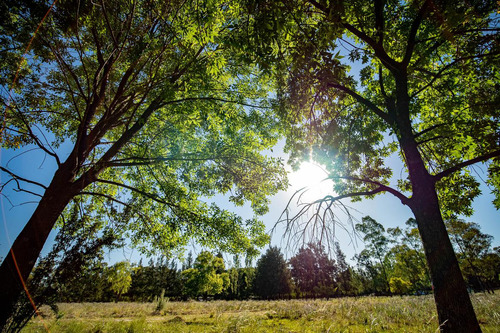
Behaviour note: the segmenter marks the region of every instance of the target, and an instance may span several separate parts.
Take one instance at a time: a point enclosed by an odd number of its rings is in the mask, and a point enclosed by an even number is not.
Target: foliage
[[[254,287],[254,291],[256,295],[263,299],[271,299],[282,298],[288,295],[291,290],[291,286],[290,273],[287,262],[285,260],[279,248],[270,246],[266,251],[258,260],[255,274]]]
[[[57,302],[69,300],[65,295],[71,294],[71,300],[80,301],[99,300],[104,289],[103,285],[107,286],[104,278],[102,262],[105,250],[111,250],[122,245],[121,240],[116,238],[116,234],[110,230],[100,233],[100,225],[99,220],[87,215],[79,216],[77,207],[73,207],[72,213],[69,218],[58,231],[52,250],[45,257],[41,258],[27,283],[27,288],[30,293],[31,301],[23,293],[17,302],[15,312],[12,317],[9,326],[5,328],[5,332],[16,332],[21,330],[42,305],[49,305],[54,311],[58,312]]]
[[[336,278],[337,288],[337,294],[344,295],[352,295],[353,292],[352,275],[351,267],[347,264],[346,260],[345,255],[342,251],[338,242],[335,242],[335,254],[337,266],[337,274]]]
[[[354,274],[353,279],[357,285],[357,294],[380,292],[380,282],[383,275],[381,262],[386,264],[385,268],[391,292],[410,294],[419,294],[431,292],[431,282],[415,220],[410,218],[406,223],[406,228],[389,228],[387,232],[389,237],[385,236],[384,228],[375,221],[380,228],[376,238],[385,237],[385,249],[382,255],[370,250],[370,244],[355,257],[358,262],[358,271]],[[486,291],[491,292],[500,285],[498,278],[500,270],[500,257],[498,253],[491,249],[492,236],[482,233],[478,224],[456,219],[446,221],[453,245],[456,249],[460,267],[469,288],[476,291]],[[372,221],[371,220],[364,218],[363,222]]]
[[[478,224],[457,219],[449,219],[446,222],[449,233],[456,250],[458,258],[464,277],[468,283],[469,287],[477,291],[487,291],[492,292],[494,287],[500,284],[498,272],[500,272],[499,268],[500,256],[491,250],[492,236],[482,233]]]
[[[203,252],[189,265],[189,255],[181,270],[177,269],[178,262],[160,256],[143,267],[142,261],[130,267],[131,284],[129,289],[120,296],[121,300],[129,301],[152,302],[163,308],[156,311],[162,314],[168,301],[183,300],[199,296],[217,299],[237,300],[248,300],[258,296],[264,298],[269,296],[257,293],[258,284],[256,280],[257,268],[251,267],[226,269],[221,256]],[[386,292],[380,265],[374,252],[363,251],[357,256],[358,262],[357,268],[350,267],[338,244],[335,244],[335,262],[327,256],[319,245],[313,245],[300,249],[290,261],[291,272],[279,251],[265,261],[270,266],[260,265],[270,271],[270,277],[261,273],[261,285],[268,286],[270,282],[278,284],[276,268],[283,267],[290,287],[303,293],[290,293],[292,297],[305,297],[354,296]],[[62,244],[80,243],[67,228],[65,233],[59,233],[58,238],[65,237],[68,242],[57,242],[63,251],[54,257],[54,252],[39,263],[30,282],[29,288],[37,305],[49,304],[55,308],[56,302],[109,302],[118,299],[109,278],[116,269],[102,261],[102,247],[97,257],[82,246],[71,249]],[[432,292],[424,255],[414,220],[406,221],[407,228],[393,228],[381,234],[389,239],[383,262],[391,263],[386,267],[390,293],[426,295]],[[498,249],[487,248],[480,255],[472,260],[473,270],[468,259],[458,249],[459,260],[469,288],[476,290],[489,290],[499,287],[500,257]],[[24,303],[26,312],[18,311],[18,322],[27,321],[34,312],[30,304]],[[478,238],[472,237],[468,239],[470,248],[482,248],[481,243],[475,244],[476,239],[492,239],[488,234]],[[475,229],[476,224],[453,220],[453,224],[465,226],[464,230]],[[303,289],[304,285],[294,274],[299,272],[312,289],[307,291]],[[451,232],[453,240],[466,240],[467,236]],[[287,297],[287,293],[283,291],[268,298]],[[47,278],[44,272],[47,268],[54,273]],[[307,269],[301,269],[311,262],[315,263]],[[365,224],[374,222],[365,218]],[[65,252],[66,260],[60,257]],[[47,264],[56,263],[56,268]],[[324,278],[323,283],[314,283]],[[292,271],[298,265],[299,271]],[[50,258],[60,258],[51,262]]]
[[[362,218],[362,222],[355,225],[356,231],[357,231],[363,234],[363,240],[365,243],[365,249],[360,252],[356,257],[358,264],[366,269],[370,274],[373,285],[373,292],[382,293],[387,293],[390,291],[388,271],[391,269],[390,264],[386,256],[389,249],[389,240],[385,234],[385,228],[379,223],[369,216],[367,216]]]
[[[203,296],[204,298],[218,294],[221,294],[229,285],[229,278],[228,273],[225,272],[225,267],[223,259],[207,251],[202,251],[197,257],[192,268],[186,269],[180,274],[183,281],[184,291],[185,294],[191,297]]]
[[[148,266],[143,266],[141,262],[132,268],[132,283],[127,296],[128,296],[130,300],[139,301],[150,301],[162,294],[167,297],[177,298],[181,296],[182,284],[180,276],[180,271],[177,270],[177,266],[174,260],[169,261],[161,255],[156,261],[150,260]]]
[[[488,182],[495,187],[493,192],[499,195],[497,174],[500,152],[500,123],[498,86],[500,61],[498,3],[493,0],[455,3],[448,1],[419,0],[415,1],[274,1],[258,0],[250,2],[250,17],[247,22],[252,38],[241,29],[242,41],[247,49],[254,48],[256,60],[268,65],[279,81],[280,118],[287,126],[287,147],[293,165],[312,158],[326,167],[334,184],[331,195],[307,203],[301,202],[298,193],[299,216],[287,219],[287,223],[299,223],[301,217],[316,229],[318,237],[327,237],[332,223],[339,222],[334,207],[345,208],[341,199],[357,200],[389,192],[411,209],[417,222],[433,283],[439,320],[445,331],[478,331],[479,326],[442,219],[456,214],[471,215],[471,200],[480,194],[479,183],[471,174],[471,165],[488,162]],[[399,156],[404,168],[399,179],[391,179],[393,171],[389,161],[391,156]]]
[[[232,268],[228,270],[229,281],[229,285],[226,291],[225,297],[228,299],[239,299],[237,300],[249,299],[253,294],[255,274],[255,267],[246,267],[244,268]]]
[[[399,227],[386,230],[392,238],[393,246],[388,254],[393,262],[393,270],[391,274],[393,277],[395,276],[410,282],[411,284],[410,292],[419,293],[430,290],[431,288],[429,273],[418,230],[414,219],[411,218],[406,222],[407,228],[402,231]]]
[[[291,276],[298,289],[304,296],[321,297],[328,297],[333,295],[336,288],[335,279],[338,269],[334,260],[329,258],[323,247],[319,244],[310,243],[305,247],[300,248],[295,256],[290,259],[289,263],[291,267]]]
[[[411,289],[412,285],[410,282],[398,277],[391,277],[389,281],[389,284],[391,293],[396,294],[406,294]]]
[[[71,203],[83,203],[85,213],[101,218],[100,231],[111,230],[114,222],[109,216],[124,214],[130,218],[116,226],[117,237],[126,236],[143,252],[152,254],[159,250],[166,256],[181,251],[191,238],[206,248],[218,248],[226,252],[255,254],[268,240],[263,223],[256,218],[246,220],[209,202],[216,193],[226,194],[232,203],[239,206],[248,201],[258,216],[267,212],[268,196],[287,186],[286,175],[281,160],[264,156],[260,152],[273,146],[277,141],[281,130],[268,100],[271,77],[258,74],[255,66],[237,62],[228,46],[229,37],[243,9],[238,2],[210,1],[128,1],[116,0],[97,3],[68,0],[57,2],[38,31],[35,43],[22,61],[19,56],[48,7],[37,1],[22,1],[10,7],[0,25],[1,55],[1,101],[4,106],[1,133],[1,147],[17,150],[20,155],[39,149],[56,167],[51,180],[37,178],[38,173],[22,174],[3,166],[2,190],[17,190],[41,200],[12,248],[23,279],[27,279],[52,228],[71,214]],[[0,326],[23,288],[17,282],[13,256],[9,254],[0,268],[0,284],[7,297],[0,310]],[[21,70],[17,72],[17,63],[22,63]]]
[[[131,264],[127,261],[121,261],[112,266],[107,270],[107,274],[106,278],[110,285],[111,290],[116,294],[116,301],[119,301],[122,294],[128,291],[132,282],[131,273]]]

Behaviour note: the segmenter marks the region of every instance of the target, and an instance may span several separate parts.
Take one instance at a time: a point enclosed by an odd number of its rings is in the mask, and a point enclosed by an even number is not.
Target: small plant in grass
[[[157,305],[155,310],[156,311],[154,312],[159,314],[165,307],[168,300],[168,298],[165,298],[164,293],[165,295],[165,289],[162,289],[161,292],[160,296],[157,299]]]

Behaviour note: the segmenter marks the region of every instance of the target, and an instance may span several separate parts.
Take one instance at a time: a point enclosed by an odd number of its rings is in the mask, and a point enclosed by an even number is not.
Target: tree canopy
[[[499,34],[496,0],[456,2],[441,0],[394,1],[254,0],[227,2],[215,0],[191,1],[62,1],[50,7],[51,15],[45,16],[46,3],[28,0],[13,4],[8,14],[2,13],[0,65],[3,102],[2,147],[42,150],[58,167],[49,183],[1,166],[0,170],[9,178],[2,185],[39,197],[40,202],[0,268],[0,289],[5,300],[0,308],[0,326],[23,288],[20,280],[26,280],[48,235],[58,220],[61,227],[75,208],[101,222],[99,229],[127,235],[135,245],[147,252],[152,244],[167,253],[195,238],[201,245],[226,251],[252,253],[267,242],[262,223],[255,219],[248,221],[205,201],[216,193],[230,194],[230,200],[238,206],[249,200],[257,215],[266,212],[267,196],[287,186],[281,161],[259,154],[274,145],[284,126],[292,165],[311,157],[327,167],[334,184],[331,195],[305,204],[299,214],[314,222],[322,237],[337,218],[334,209],[346,197],[355,200],[388,192],[413,211],[429,268],[441,327],[444,331],[480,331],[443,219],[472,213],[471,201],[480,194],[478,181],[472,175],[473,166],[483,164],[488,170],[487,180],[496,196],[494,204],[500,208],[500,193]],[[398,180],[386,161],[398,155],[404,167]],[[276,82],[278,106],[268,100]],[[33,30],[39,29],[31,49],[26,48]],[[57,149],[68,144],[71,148],[64,155]],[[395,289],[404,289],[404,283],[394,279]]]
[[[251,1],[252,16],[248,21],[253,38],[247,38],[246,47],[256,49],[255,59],[269,66],[279,79],[281,89],[277,95],[281,102],[280,118],[287,124],[287,146],[293,162],[313,158],[327,168],[334,183],[332,195],[304,204],[300,214],[320,229],[329,232],[328,224],[336,221],[334,209],[345,198],[358,199],[389,192],[411,209],[417,222],[430,270],[439,318],[443,330],[468,332],[480,330],[442,218],[456,214],[472,214],[471,200],[480,194],[478,181],[472,176],[472,166],[485,162],[488,169],[488,183],[492,185],[498,208],[500,148],[500,123],[498,86],[499,78],[499,28],[496,1],[461,2],[420,0],[412,1],[272,1]],[[387,162],[390,156],[399,156],[404,168],[399,179],[392,180],[393,171]]]
[[[288,264],[285,259],[279,248],[271,246],[258,260],[255,273],[254,288],[255,294],[264,299],[270,299],[281,298],[290,293],[291,287],[290,270],[289,272]]]
[[[319,296],[333,296],[336,290],[335,281],[335,277],[338,269],[334,260],[329,258],[322,245],[318,244],[310,243],[305,247],[301,247],[296,255],[290,259],[289,263],[291,267],[291,277],[301,293],[305,295],[314,297]]]
[[[249,201],[257,215],[267,211],[267,196],[287,186],[281,160],[267,157],[259,152],[275,145],[280,129],[268,101],[269,76],[259,74],[256,67],[236,62],[227,46],[228,36],[243,11],[238,2],[229,4],[219,1],[114,1],[98,2],[62,1],[54,6],[39,29],[34,43],[17,71],[15,60],[39,22],[33,22],[49,6],[29,1],[13,6],[2,26],[2,58],[10,60],[1,63],[3,116],[2,148],[40,149],[58,165],[53,177],[48,183],[31,175],[21,175],[2,165],[1,170],[8,178],[2,183],[39,198],[39,203],[0,269],[1,284],[6,297],[1,309],[2,316],[9,312],[9,307],[22,289],[15,262],[23,280],[27,278],[50,231],[58,220],[62,227],[72,206],[102,222],[101,227],[131,238],[133,244],[145,251],[159,249],[167,254],[195,239],[201,245],[229,252],[247,252],[253,255],[268,239],[262,222],[255,219],[247,221],[208,202],[208,198],[217,193],[227,194],[236,206]]]
[[[207,251],[202,251],[197,257],[192,268],[190,268],[182,272],[182,277],[184,280],[184,287],[188,296],[195,297],[201,296],[205,297],[219,294],[229,286],[229,275],[225,271],[225,267],[223,259]]]

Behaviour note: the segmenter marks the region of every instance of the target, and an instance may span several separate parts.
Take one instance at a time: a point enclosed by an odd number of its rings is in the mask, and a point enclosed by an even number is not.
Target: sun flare
[[[306,190],[301,199],[308,200],[315,200],[323,197],[326,195],[331,194],[332,190],[332,181],[327,178],[328,174],[322,166],[312,162],[304,162],[300,165],[300,169],[289,174],[289,178],[292,189],[295,191],[302,189]]]

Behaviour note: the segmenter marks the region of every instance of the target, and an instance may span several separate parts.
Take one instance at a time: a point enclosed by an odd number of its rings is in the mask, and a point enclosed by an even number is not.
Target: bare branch
[[[17,180],[31,184],[41,187],[46,190],[47,188],[46,186],[42,184],[32,180],[27,179],[23,177],[21,177],[15,174],[11,171],[5,168],[0,166],[0,170],[5,172],[9,174],[12,177]]]

